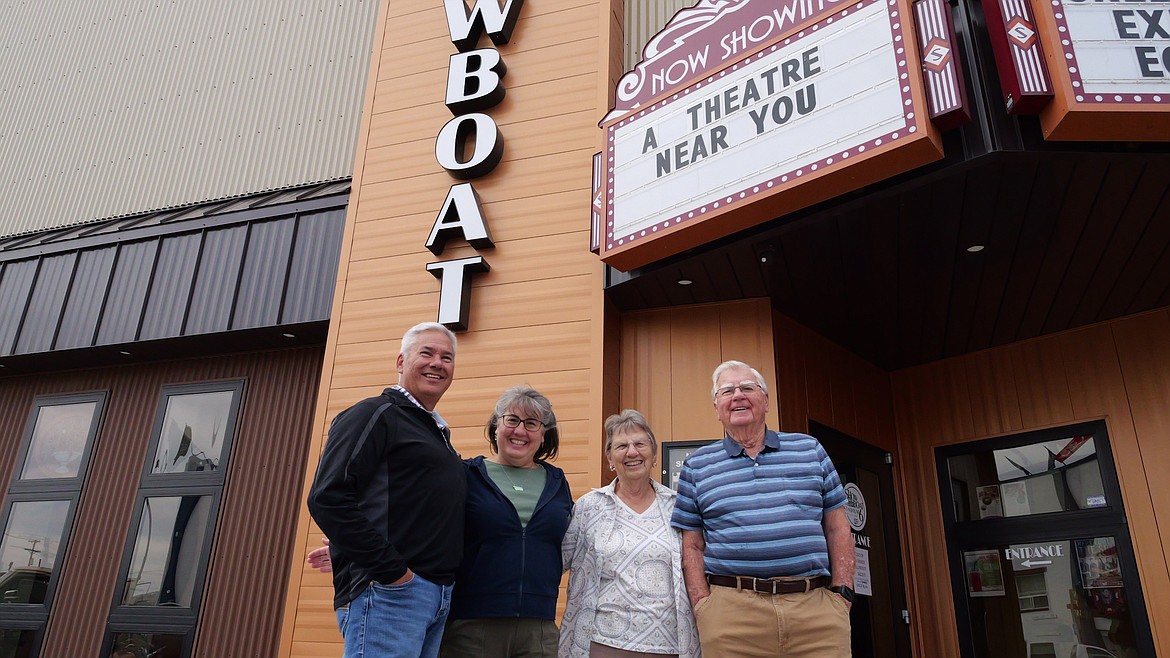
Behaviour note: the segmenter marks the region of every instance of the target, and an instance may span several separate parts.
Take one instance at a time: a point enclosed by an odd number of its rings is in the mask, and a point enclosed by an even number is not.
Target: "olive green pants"
[[[476,619],[449,620],[443,636],[440,651],[440,658],[557,658],[559,631],[554,621],[534,618],[478,618]]]

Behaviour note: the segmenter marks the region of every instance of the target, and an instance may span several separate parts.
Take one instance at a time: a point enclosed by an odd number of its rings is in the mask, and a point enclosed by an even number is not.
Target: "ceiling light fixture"
[[[118,352],[122,355],[127,356],[131,356],[131,352],[123,350],[121,350]]]
[[[967,248],[967,251],[971,253],[977,253],[985,249],[985,245],[973,245]]]
[[[295,338],[296,336],[295,334],[286,332],[281,334],[283,335],[282,336],[286,338]]]
[[[692,284],[693,282],[692,280],[684,278],[681,278],[677,281],[678,285],[684,286],[688,286]]]

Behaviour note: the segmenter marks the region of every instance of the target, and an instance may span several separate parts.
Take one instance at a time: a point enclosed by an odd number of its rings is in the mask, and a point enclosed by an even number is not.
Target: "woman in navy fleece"
[[[503,392],[485,429],[492,455],[467,460],[467,497],[464,556],[456,578],[447,626],[440,651],[442,658],[555,658],[559,634],[554,620],[562,570],[561,544],[570,519],[573,498],[562,470],[546,462],[557,455],[559,439],[556,419],[548,399],[525,384]]]

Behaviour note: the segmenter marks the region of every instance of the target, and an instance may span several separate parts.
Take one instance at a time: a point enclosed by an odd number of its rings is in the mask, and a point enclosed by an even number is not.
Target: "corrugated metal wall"
[[[252,224],[223,226],[123,243],[115,247],[101,246],[0,264],[0,357],[287,324],[328,320],[344,222],[344,207],[290,214]]]
[[[288,0],[178,2],[174,0],[110,0],[103,2],[5,2],[0,29],[0,153],[0,186],[6,191],[0,209],[0,237],[321,181],[344,179],[351,175],[361,102],[364,91],[377,6],[376,0],[350,0],[330,3]]]
[[[653,36],[663,28],[674,14],[681,9],[695,5],[698,0],[645,0],[641,1],[627,0],[625,4],[625,24],[624,71],[630,71],[640,60],[643,47]]]
[[[311,417],[323,351],[316,347],[26,377],[0,379],[0,471],[5,492],[28,413],[35,396],[108,390],[107,407],[67,551],[41,655],[48,657],[97,656],[104,634],[122,553],[162,385],[243,378],[246,384],[237,437],[233,446],[196,641],[196,656],[270,656],[276,653],[288,566],[304,468]]]

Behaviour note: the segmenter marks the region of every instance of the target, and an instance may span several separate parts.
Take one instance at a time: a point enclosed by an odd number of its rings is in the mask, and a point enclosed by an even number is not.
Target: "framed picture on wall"
[[[696,450],[718,439],[712,440],[663,442],[661,446],[661,480],[664,485],[677,490],[678,479],[684,461]]]

